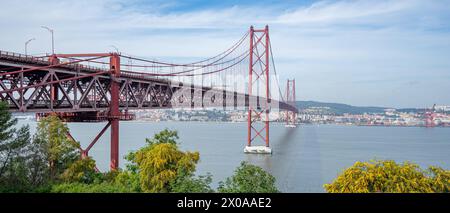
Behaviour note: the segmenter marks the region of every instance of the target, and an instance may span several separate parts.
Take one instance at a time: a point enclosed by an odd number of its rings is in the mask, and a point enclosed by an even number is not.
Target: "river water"
[[[247,161],[253,164],[260,166],[275,176],[278,188],[283,192],[324,192],[322,184],[329,183],[344,169],[350,166],[356,161],[366,161],[372,159],[392,159],[400,162],[411,161],[418,164],[424,168],[432,164],[450,170],[450,128],[391,127],[346,126],[334,125],[302,125],[295,128],[285,128],[283,124],[272,123],[270,127],[270,137],[273,154],[244,154],[243,149],[246,143],[247,133],[246,123],[181,122],[152,122],[122,121],[120,125],[120,166],[123,167],[126,162],[123,158],[129,151],[136,150],[145,145],[145,139],[166,128],[179,131],[180,147],[184,150],[200,152],[200,161],[197,167],[197,174],[203,175],[208,172],[213,175],[213,186],[217,188],[218,182],[233,174],[234,169],[243,161]],[[106,123],[69,123],[68,125],[72,134],[85,148],[94,137],[103,127]],[[89,154],[95,159],[100,170],[105,171],[109,168],[109,129],[92,149]],[[19,124],[29,124],[33,132],[36,126],[36,122],[20,121]]]

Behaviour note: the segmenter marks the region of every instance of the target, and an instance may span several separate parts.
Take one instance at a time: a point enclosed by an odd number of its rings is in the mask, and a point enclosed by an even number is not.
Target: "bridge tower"
[[[425,115],[425,127],[429,128],[430,127],[435,127],[435,122],[434,120],[436,116],[435,113],[435,108],[436,104],[434,104],[431,109],[427,110],[424,115]]]
[[[291,105],[294,106],[296,105],[295,80],[296,79],[289,80],[288,78],[286,88],[286,102]],[[295,127],[297,118],[297,114],[296,112],[287,110],[286,113],[286,127]]]
[[[121,115],[119,108],[119,104],[120,82],[119,77],[120,79],[120,56],[116,53],[112,53],[110,57],[110,70],[112,71],[111,78],[111,85],[110,87],[111,99],[109,115],[109,121],[111,125],[110,154],[110,169],[114,170],[118,169],[119,165],[119,123]]]
[[[250,27],[249,36],[250,41],[249,58],[249,71],[248,94],[249,96],[248,101],[248,132],[247,145],[243,151],[247,153],[272,153],[269,144],[269,118],[270,108],[269,75],[269,41],[269,29],[267,24],[264,29],[256,29],[252,26]],[[265,146],[253,146],[253,144],[257,140],[262,141]]]

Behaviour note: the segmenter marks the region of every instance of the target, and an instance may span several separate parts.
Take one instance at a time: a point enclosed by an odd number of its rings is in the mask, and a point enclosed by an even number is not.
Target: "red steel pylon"
[[[110,166],[111,170],[116,170],[119,166],[119,122],[121,114],[119,108],[120,79],[120,56],[116,53],[112,53],[110,57],[110,70],[112,71],[111,78],[112,76],[110,90],[111,95],[111,99],[109,115],[109,121],[111,124],[111,131],[110,149],[111,147],[110,154]]]
[[[289,80],[288,78],[286,88],[286,102],[294,106],[296,105],[295,80],[296,79]],[[295,125],[297,117],[297,113],[293,111],[286,111],[286,125]]]
[[[436,104],[434,104],[433,107],[425,112],[425,127],[435,127],[435,122],[434,120],[436,115],[435,114],[435,108]]]
[[[264,142],[266,147],[269,147],[269,101],[270,103],[269,89],[269,29],[267,25],[264,29],[255,30],[251,25],[249,35],[250,41],[249,64],[249,76],[248,93],[249,97],[248,110],[248,137],[247,146],[251,146],[254,141],[258,138]],[[262,121],[264,125],[258,125],[256,121]]]
[[[53,60],[55,60],[59,57],[67,58],[70,57],[110,57],[110,73],[111,77],[110,90],[110,95],[111,95],[108,115],[107,116],[108,122],[106,125],[89,145],[85,150],[82,150],[82,157],[88,156],[88,152],[110,126],[111,137],[110,135],[110,170],[117,170],[119,167],[119,121],[123,116],[119,109],[120,79],[120,55],[116,53],[100,53],[98,54],[56,54],[52,55]],[[69,132],[69,137],[73,138]],[[52,101],[54,96],[52,95]]]

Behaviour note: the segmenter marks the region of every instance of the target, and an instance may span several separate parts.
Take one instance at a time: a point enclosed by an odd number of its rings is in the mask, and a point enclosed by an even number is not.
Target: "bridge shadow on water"
[[[246,160],[251,163],[262,167],[275,176],[278,188],[283,192],[323,192],[323,182],[321,154],[321,149],[316,126],[309,126],[302,125],[295,128],[285,128],[284,125],[272,125],[271,128],[276,131],[271,131],[272,135],[271,139],[273,155],[247,155]]]

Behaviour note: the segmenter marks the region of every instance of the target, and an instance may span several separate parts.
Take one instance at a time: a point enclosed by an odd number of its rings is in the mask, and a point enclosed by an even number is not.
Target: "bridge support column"
[[[110,170],[117,170],[119,166],[119,122],[120,116],[119,105],[119,101],[120,79],[119,81],[120,73],[120,57],[117,53],[113,53],[110,58],[110,69],[113,71],[111,81],[111,89],[110,87],[111,94],[111,98],[109,115],[109,119],[111,126],[111,139],[110,144],[111,142],[110,149],[111,147],[110,154]]]
[[[55,104],[55,100],[56,102],[59,98],[58,91],[58,84],[56,83],[50,85],[50,104],[52,111]],[[55,56],[57,55],[53,55],[49,57],[49,61],[51,65],[55,65],[60,63],[60,61],[58,57]],[[54,74],[50,76],[51,80],[52,81],[57,79],[54,79],[54,75],[57,75],[55,74]]]
[[[289,80],[288,78],[286,88],[286,102],[291,105],[294,106],[296,105],[295,83],[295,79]],[[297,113],[293,111],[286,110],[286,127],[296,127]]]
[[[247,130],[248,132],[247,145],[243,151],[247,153],[271,153],[271,150],[269,146],[269,119],[270,107],[269,76],[269,29],[267,25],[264,29],[255,30],[252,25],[249,34],[250,41],[249,60],[249,76],[248,93],[249,97],[248,100],[248,126]],[[263,141],[264,146],[253,146],[253,142],[258,139]]]

